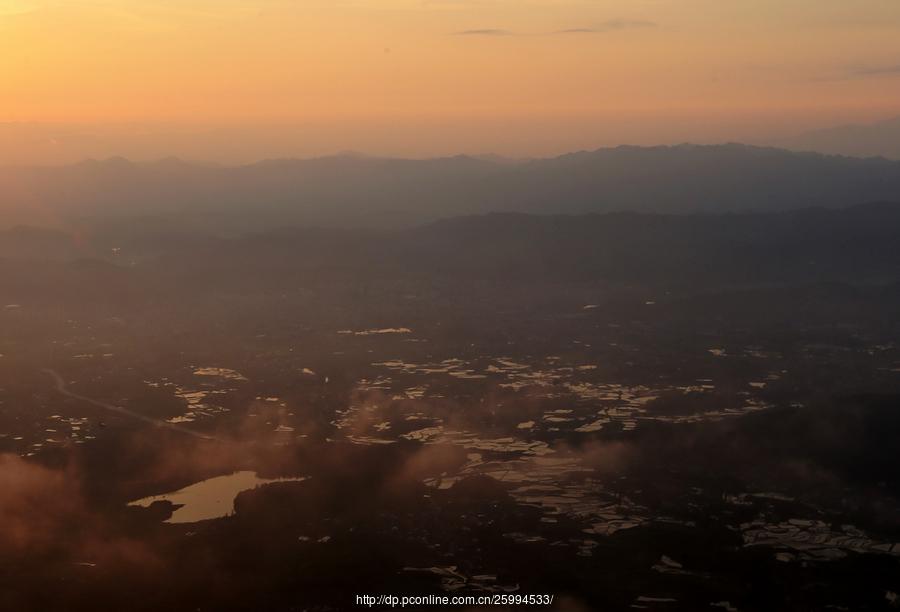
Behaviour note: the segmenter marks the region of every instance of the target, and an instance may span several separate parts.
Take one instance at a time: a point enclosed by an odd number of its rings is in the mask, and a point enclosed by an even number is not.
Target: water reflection
[[[234,512],[234,499],[240,492],[276,482],[297,482],[305,480],[305,477],[268,479],[261,478],[253,471],[240,471],[232,474],[215,477],[196,483],[174,492],[148,497],[131,502],[130,506],[148,507],[155,502],[163,501],[178,506],[166,523],[191,523],[228,516]]]

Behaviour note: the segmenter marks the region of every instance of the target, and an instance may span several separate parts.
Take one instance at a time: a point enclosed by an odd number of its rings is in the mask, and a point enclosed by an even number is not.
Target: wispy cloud
[[[471,30],[466,30],[455,32],[454,35],[465,36],[510,36],[514,34],[511,31],[502,29],[469,29]]]
[[[657,27],[656,23],[644,20],[624,19],[613,19],[595,25],[590,27],[576,27],[549,32],[549,34],[581,34],[602,33],[630,29],[639,29]],[[463,36],[514,36],[521,35],[520,33],[504,29],[486,28],[484,29],[472,29],[455,32],[452,34]],[[533,35],[541,35],[541,33],[530,33]]]
[[[848,75],[857,77],[872,76],[887,75],[900,74],[900,64],[895,64],[893,65],[879,66],[859,67],[848,70]]]
[[[591,27],[582,27],[559,30],[554,33],[559,34],[570,34],[601,33],[629,29],[633,29],[652,28],[658,26],[655,22],[644,20],[622,19],[613,19],[601,23]]]
[[[827,73],[811,79],[811,80],[825,82],[843,81],[879,77],[885,77],[900,76],[900,64],[891,64],[877,65],[873,64],[865,65],[858,65],[835,67]]]

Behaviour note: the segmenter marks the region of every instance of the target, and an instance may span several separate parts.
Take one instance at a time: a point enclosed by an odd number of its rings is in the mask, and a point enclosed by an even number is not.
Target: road
[[[41,370],[53,379],[56,389],[62,395],[129,417],[142,421],[153,426],[167,429],[205,440],[217,440],[217,438],[197,432],[182,426],[162,420],[146,416],[128,409],[103,402],[75,393],[69,390],[66,383],[59,373],[54,370],[48,368]]]

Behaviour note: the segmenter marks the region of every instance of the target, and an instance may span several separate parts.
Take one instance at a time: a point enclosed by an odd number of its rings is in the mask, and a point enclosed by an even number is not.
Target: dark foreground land
[[[19,228],[0,235],[0,609],[21,611],[353,610],[356,594],[554,594],[557,610],[891,610],[900,604],[900,207],[874,204],[844,210],[714,216],[615,215],[568,217],[501,215],[455,219],[399,231],[287,230],[226,237],[147,224],[86,223],[82,234]],[[197,508],[165,496],[210,478],[246,472],[277,481],[225,496],[225,516],[195,522],[178,519]]]

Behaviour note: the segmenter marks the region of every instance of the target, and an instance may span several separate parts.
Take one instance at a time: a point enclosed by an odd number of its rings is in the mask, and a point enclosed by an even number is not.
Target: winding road
[[[68,389],[66,383],[59,373],[54,370],[48,368],[41,370],[53,379],[57,391],[64,396],[79,400],[104,409],[136,419],[152,425],[156,427],[164,428],[201,439],[206,440],[217,440],[217,438],[197,432],[182,426],[162,420],[149,417],[125,408],[96,400],[73,392]]]

